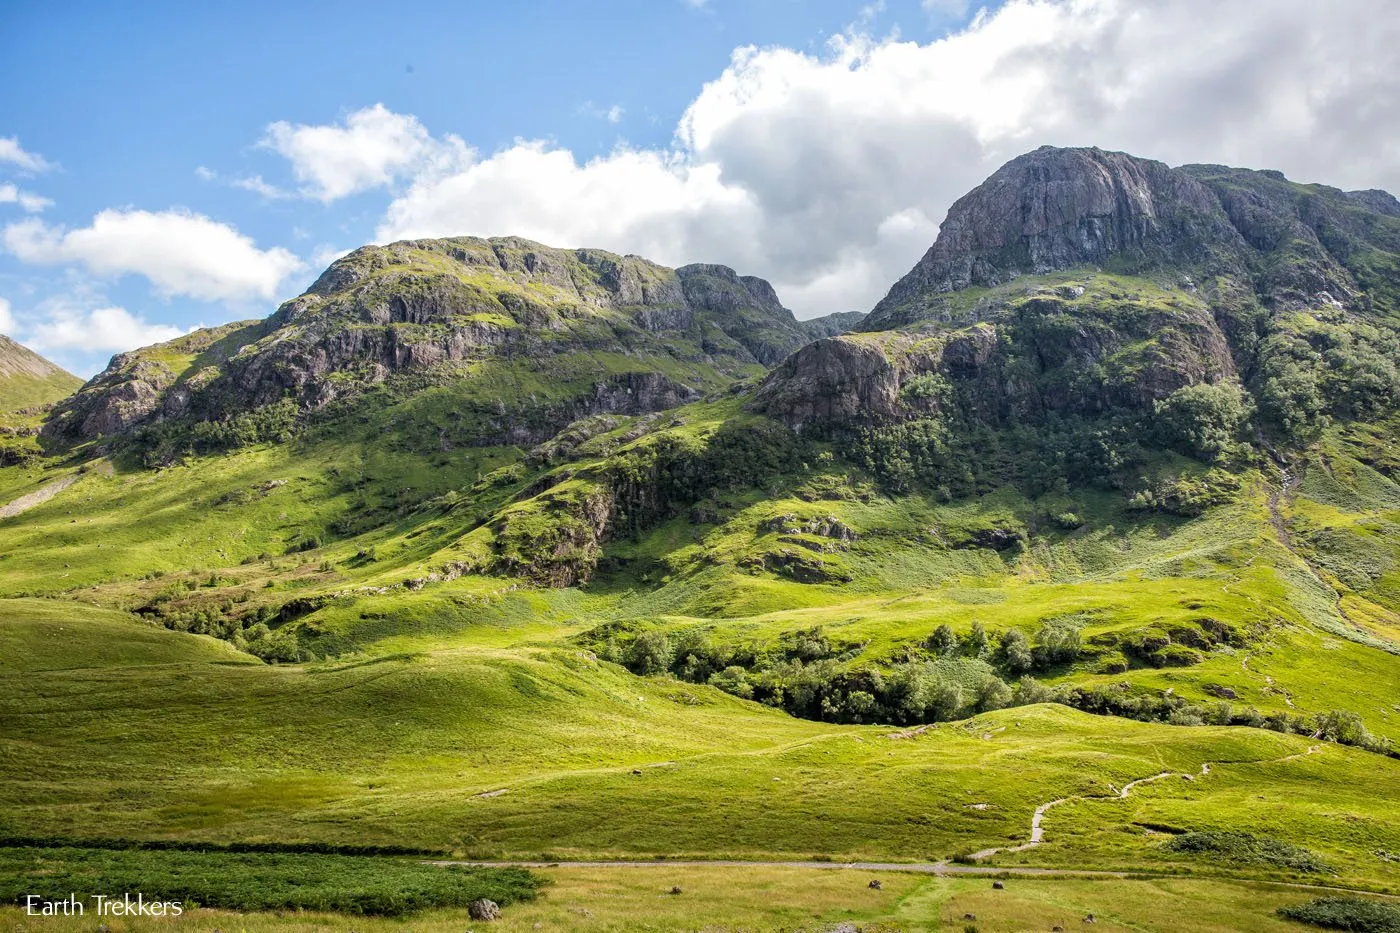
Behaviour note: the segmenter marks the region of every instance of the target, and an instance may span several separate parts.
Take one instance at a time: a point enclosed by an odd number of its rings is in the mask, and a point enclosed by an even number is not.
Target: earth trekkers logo
[[[26,915],[50,917],[65,916],[84,916],[88,907],[92,907],[94,915],[104,917],[179,917],[184,909],[181,902],[147,900],[142,893],[125,893],[119,896],[103,895],[92,895],[87,898],[80,898],[71,892],[66,898],[50,899],[40,895],[25,895],[23,899]]]

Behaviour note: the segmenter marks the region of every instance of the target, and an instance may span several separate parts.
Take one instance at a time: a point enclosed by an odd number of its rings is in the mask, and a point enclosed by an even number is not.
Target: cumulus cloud
[[[412,173],[376,231],[380,240],[419,236],[520,234],[561,246],[589,245],[642,254],[662,262],[719,261],[772,279],[786,303],[803,315],[870,307],[930,244],[951,202],[1012,157],[1042,144],[1103,146],[1175,163],[1205,161],[1281,169],[1292,177],[1344,186],[1400,188],[1400,19],[1389,14],[1389,0],[1325,4],[1301,0],[1153,0],[1010,0],[993,12],[979,11],[963,30],[930,43],[872,38],[854,27],[817,55],[784,48],[738,48],[726,70],[698,92],[665,150],[620,149],[590,161],[540,141],[523,141],[485,158],[462,149],[459,165]],[[381,155],[376,165],[408,165],[430,137],[412,116],[395,124],[411,128],[400,161]],[[934,0],[928,11],[961,11],[964,5]],[[374,107],[385,124],[395,115]]]
[[[55,166],[38,154],[24,150],[17,137],[0,137],[0,163],[8,163],[24,171],[36,173],[47,171]]]
[[[663,262],[680,263],[722,248],[717,236],[740,236],[739,251],[758,251],[759,243],[741,232],[760,220],[749,192],[723,184],[719,165],[694,165],[677,161],[673,154],[644,150],[620,149],[603,158],[580,164],[571,152],[537,142],[520,144],[448,176],[421,179],[392,204],[376,235],[380,241],[456,233],[515,234],[558,245],[593,245],[635,252]]]
[[[53,201],[42,196],[25,191],[12,184],[0,184],[0,203],[12,203],[17,204],[25,211],[31,213],[37,213],[52,205]]]
[[[185,296],[206,300],[272,299],[284,278],[303,268],[303,262],[283,247],[260,250],[251,239],[230,226],[198,214],[181,211],[106,210],[95,216],[90,227],[68,230],[31,219],[10,224],[2,231],[4,248],[26,263],[76,263],[99,275],[139,274],[145,276],[162,296]]]
[[[40,308],[38,319],[27,328],[25,344],[40,352],[63,351],[79,351],[91,353],[121,352],[169,340],[188,332],[172,326],[149,322],[121,307],[112,306],[87,309],[72,306],[61,300],[50,302]]]
[[[9,301],[0,296],[0,333],[7,335],[13,334],[14,329],[14,319]]]
[[[287,158],[305,196],[329,202],[366,190],[391,184],[395,179],[465,155],[466,147],[455,136],[435,140],[414,116],[394,113],[380,104],[350,113],[341,125],[295,125],[282,120],[269,126],[260,145]]]

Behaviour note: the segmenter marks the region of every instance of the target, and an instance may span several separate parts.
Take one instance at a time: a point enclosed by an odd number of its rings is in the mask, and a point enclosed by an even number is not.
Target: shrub
[[[1275,839],[1246,832],[1218,831],[1187,832],[1175,837],[1165,845],[1168,850],[1181,853],[1207,855],[1230,863],[1266,865],[1308,872],[1330,872],[1329,866],[1313,852]]]
[[[987,658],[991,652],[991,644],[985,628],[980,621],[974,621],[968,633],[962,640],[961,653],[966,657],[981,660]]]
[[[670,668],[674,655],[673,647],[668,637],[663,632],[649,631],[637,636],[629,647],[624,659],[625,666],[635,674],[644,675],[663,673]]]
[[[754,689],[748,678],[748,673],[743,667],[732,665],[711,676],[708,682],[712,685],[725,692],[743,699],[752,699],[754,695]]]
[[[780,640],[783,652],[789,659],[810,662],[831,657],[835,652],[831,642],[821,627],[817,626],[812,628],[784,635]]]
[[[1034,660],[1027,637],[1021,630],[1012,628],[1007,630],[1002,634],[996,656],[999,664],[1009,672],[1015,674],[1026,673],[1034,667]]]
[[[1400,933],[1400,908],[1390,904],[1351,896],[1330,896],[1317,898],[1305,904],[1281,907],[1278,912],[1284,918],[1310,924],[1324,928],[1362,933]]]
[[[926,647],[940,657],[955,655],[958,650],[958,641],[951,628],[947,623],[938,626],[926,641]]]
[[[1154,405],[1158,428],[1167,444],[1186,454],[1207,462],[1219,462],[1238,450],[1237,436],[1254,412],[1254,405],[1240,385],[1233,383],[1201,384],[1182,387]]]
[[[300,647],[294,632],[285,627],[271,631],[265,622],[258,622],[244,633],[249,653],[266,661],[275,662],[296,662],[301,654]]]
[[[1047,621],[1037,630],[1032,656],[1037,667],[1045,668],[1072,662],[1078,658],[1081,648],[1080,626],[1069,620],[1058,619]]]

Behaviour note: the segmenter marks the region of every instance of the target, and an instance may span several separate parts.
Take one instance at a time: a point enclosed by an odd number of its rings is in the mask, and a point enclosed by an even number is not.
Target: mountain
[[[1193,273],[1205,288],[1215,276],[1248,281],[1262,303],[1274,309],[1365,302],[1364,293],[1384,302],[1383,314],[1396,314],[1395,257],[1400,250],[1399,202],[1385,191],[1345,192],[1324,186],[1292,184],[1279,173],[1199,165],[1173,169],[1161,163],[1103,150],[1042,148],[1012,160],[952,206],[933,247],[876,307],[862,329],[879,330],[952,311],[943,296],[973,288],[993,289],[1024,275],[1039,275],[1072,268],[1096,268],[1119,274]]]
[[[0,807],[0,832],[72,841],[76,826],[101,825],[110,838],[203,843],[428,846],[467,858],[968,860],[1010,865],[1274,880],[1296,876],[1368,891],[1390,884],[1399,848],[1400,636],[1400,208],[1389,194],[1293,183],[1276,172],[1157,162],[1095,149],[1041,149],[1014,159],[952,207],[935,243],[869,315],[798,323],[764,282],[709,264],[668,269],[635,257],[468,237],[365,247],[272,314],[126,354],[50,415],[41,444],[0,466],[0,656],[1,780],[24,806]],[[111,773],[123,774],[121,808],[112,809]],[[1048,844],[1025,842],[1034,817]]]
[[[282,403],[305,414],[360,395],[375,387],[412,393],[428,385],[450,385],[458,400],[458,432],[471,443],[492,437],[538,444],[575,419],[591,414],[632,414],[669,408],[763,370],[809,338],[767,282],[717,265],[692,265],[672,270],[641,259],[588,249],[560,250],[516,238],[406,241],[358,250],[332,264],[304,294],[286,303],[266,320],[225,325],[113,358],[107,369],[55,412],[44,431],[51,438],[74,442],[126,433],[154,423],[216,423]]]
[[[53,403],[71,394],[82,384],[81,380],[6,336],[0,334],[0,414],[8,413]]]
[[[1391,195],[1291,183],[1278,173],[1196,165],[1176,168],[1119,153],[1046,147],[1013,160],[953,205],[933,246],[851,335],[811,344],[784,362],[761,387],[755,407],[797,428],[930,419],[1002,428],[1054,418],[1140,418],[1190,386],[1239,387],[1261,414],[1261,425],[1276,441],[1298,441],[1330,417],[1355,418],[1387,407],[1398,389],[1395,324],[1400,323],[1400,218]]]

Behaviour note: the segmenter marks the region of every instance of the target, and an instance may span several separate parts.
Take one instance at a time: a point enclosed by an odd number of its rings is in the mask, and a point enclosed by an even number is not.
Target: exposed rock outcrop
[[[762,385],[754,401],[754,407],[798,430],[814,424],[851,424],[864,420],[893,419],[899,412],[900,369],[878,342],[853,338],[828,338],[809,344],[786,359]]]
[[[709,264],[691,264],[676,270],[687,305],[695,310],[702,320],[713,324],[737,341],[762,364],[773,365],[809,339],[808,334],[789,310],[782,306],[775,291],[767,281],[751,276],[740,276],[727,266]]]
[[[1268,308],[1289,309],[1321,304],[1362,309],[1362,292],[1371,291],[1400,252],[1400,228],[1381,220],[1400,216],[1400,202],[1383,190],[1345,192],[1320,185],[1298,185],[1278,173],[1205,165],[1170,166],[1118,152],[1045,146],[1010,161],[951,207],[934,244],[859,326],[864,330],[882,330],[934,317],[946,305],[938,297],[972,287],[995,288],[1021,276],[1084,268],[1153,275],[1173,274],[1204,283],[1221,276],[1239,283]],[[1372,260],[1376,250],[1390,258],[1379,266]]]
[[[975,286],[992,287],[1021,275],[1102,264],[1111,260],[1136,268],[1170,264],[1184,266],[1206,261],[1228,266],[1242,262],[1244,242],[1224,216],[1213,193],[1196,179],[1158,162],[1096,149],[1059,149],[1047,146],[1012,160],[952,206],[931,249],[874,310],[862,329],[878,329],[902,322],[898,312],[927,293],[945,293]]]

